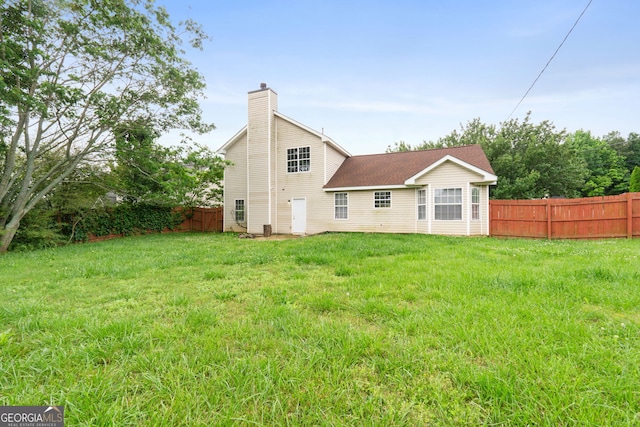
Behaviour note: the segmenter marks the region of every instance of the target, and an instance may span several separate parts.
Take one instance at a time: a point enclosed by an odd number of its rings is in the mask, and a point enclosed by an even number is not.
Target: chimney
[[[263,234],[265,225],[272,225],[274,201],[272,188],[275,188],[275,176],[272,171],[275,152],[275,116],[273,111],[277,111],[277,95],[272,89],[268,88],[266,83],[260,83],[260,89],[248,92],[247,151],[247,206],[251,213],[247,218],[247,232],[254,234]]]

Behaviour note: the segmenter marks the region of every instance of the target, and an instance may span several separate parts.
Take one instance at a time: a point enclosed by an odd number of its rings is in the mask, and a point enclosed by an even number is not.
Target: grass
[[[640,425],[640,240],[566,241],[503,240],[415,235],[334,234],[284,241],[239,240],[232,235],[178,234],[146,236],[25,253],[12,253],[0,258],[0,405],[63,405],[68,426],[348,425],[524,425]]]

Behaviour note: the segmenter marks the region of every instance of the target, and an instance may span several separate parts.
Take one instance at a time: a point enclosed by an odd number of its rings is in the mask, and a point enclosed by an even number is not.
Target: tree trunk
[[[19,227],[20,222],[12,219],[4,228],[0,240],[0,254],[7,252],[8,248],[14,237]]]

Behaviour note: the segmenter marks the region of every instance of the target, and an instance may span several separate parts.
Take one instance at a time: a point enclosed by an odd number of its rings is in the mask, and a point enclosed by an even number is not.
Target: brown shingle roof
[[[465,146],[418,151],[414,151],[356,156],[347,158],[323,188],[342,188],[349,187],[403,185],[407,179],[414,176],[440,160],[447,155],[451,156],[493,175],[494,172],[480,145]]]

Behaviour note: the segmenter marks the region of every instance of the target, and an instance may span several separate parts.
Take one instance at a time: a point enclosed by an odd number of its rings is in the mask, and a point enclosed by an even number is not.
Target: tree
[[[96,159],[112,146],[116,126],[124,121],[144,122],[159,133],[176,128],[186,128],[200,133],[210,131],[214,127],[202,121],[198,100],[205,88],[203,78],[183,57],[182,34],[186,34],[192,47],[201,48],[205,36],[199,26],[190,20],[175,28],[164,8],[155,7],[152,0],[6,0],[0,7],[0,149],[2,172],[0,179],[0,252],[6,251],[25,214],[62,182],[82,163]],[[60,160],[54,162],[42,161],[43,157],[52,155]]]
[[[629,190],[631,192],[640,192],[640,166],[636,166],[631,174]]]
[[[627,170],[631,173],[636,166],[640,166],[640,134],[631,132],[625,140],[618,132],[611,132],[603,138],[606,143],[618,153],[619,156],[624,157]]]
[[[399,142],[395,142],[393,147],[389,145],[386,150],[386,153],[411,151],[415,150],[411,145],[402,140]]]
[[[626,168],[624,158],[617,153],[606,141],[592,136],[589,131],[579,130],[567,137],[566,144],[574,148],[585,161],[589,171],[586,181],[581,191],[581,195],[585,197],[609,195],[616,195],[627,191],[629,174]]]
[[[152,202],[153,195],[162,195],[162,185],[160,181],[164,178],[160,172],[164,159],[164,154],[161,149],[154,141],[158,135],[152,128],[140,123],[123,123],[116,128],[115,145],[115,165],[111,166],[116,184],[116,191],[125,201],[133,203],[148,201]]]
[[[116,139],[115,164],[111,167],[116,181],[116,192],[126,201],[134,204],[139,203],[173,207],[178,206],[191,207],[198,206],[203,207],[216,205],[222,203],[222,183],[224,167],[228,163],[207,148],[186,139],[179,146],[165,147],[155,143],[156,133],[144,124],[136,123],[127,123],[122,126]]]
[[[435,142],[425,142],[414,149],[424,149],[450,147],[477,144],[481,145],[498,178],[497,186],[492,189],[492,197],[502,199],[539,198],[550,195],[573,197],[578,196],[588,173],[585,162],[574,148],[564,144],[567,135],[565,131],[557,131],[551,122],[545,121],[538,124],[531,123],[529,113],[522,122],[516,119],[512,119],[497,126],[483,123],[477,118]]]

